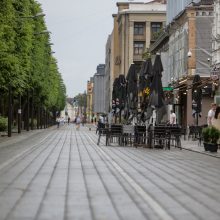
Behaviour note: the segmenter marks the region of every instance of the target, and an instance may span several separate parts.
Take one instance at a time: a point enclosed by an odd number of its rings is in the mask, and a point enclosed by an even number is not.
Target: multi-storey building
[[[93,109],[95,114],[100,113],[105,113],[105,94],[106,90],[105,83],[105,64],[99,64],[97,67],[97,72],[95,73],[93,78],[94,78],[93,96],[94,109]]]
[[[93,77],[91,77],[90,80],[87,81],[87,111],[86,109],[87,117],[87,121],[90,122],[92,121],[93,115],[93,83],[94,85],[93,81]]]
[[[146,49],[149,48],[150,44],[154,42],[158,35],[164,27],[166,20],[166,0],[155,0],[148,3],[117,2],[118,12],[117,17],[113,15],[114,19],[114,49],[114,61],[117,66],[114,73],[115,76],[122,74],[126,75],[131,64],[135,63],[138,70],[143,60],[142,56]],[[117,30],[115,30],[115,26],[118,26]],[[118,47],[117,51],[115,47]]]
[[[195,120],[192,116],[192,91],[187,88],[191,88],[193,77],[194,79],[195,74],[199,74],[203,82],[209,80],[211,70],[210,66],[212,39],[212,31],[211,29],[213,21],[213,0],[202,0],[198,3],[193,2],[187,5],[184,9],[175,16],[175,14],[168,24],[169,38],[169,55],[168,70],[170,81],[170,83],[174,85],[174,106],[179,123],[186,126],[195,123]],[[208,110],[212,101],[213,103],[213,98],[211,98],[211,89],[210,91],[211,84],[207,83],[203,88],[202,107],[202,116],[199,120],[199,124],[205,124]],[[176,1],[168,0],[168,5],[172,2],[172,8],[167,7],[168,15],[171,12],[168,11],[180,3]]]
[[[111,102],[110,101],[112,98],[112,93],[111,89],[112,85],[111,80],[112,79],[111,74],[112,56],[111,45],[112,47],[112,35],[113,34],[109,35],[106,45],[105,65],[105,101],[104,112],[107,113],[110,111]]]
[[[220,0],[215,0],[214,3],[214,14],[213,31],[213,43],[212,47],[213,51],[212,56],[212,65],[214,72],[214,74],[218,75],[220,81],[220,78]],[[218,104],[220,104],[220,85],[217,92],[216,91],[215,102]],[[220,83],[220,82],[219,80],[217,84],[218,86]]]
[[[174,18],[185,9],[186,6],[191,4],[192,2],[197,3],[201,0],[167,0],[167,24],[171,24],[169,23],[173,22]]]

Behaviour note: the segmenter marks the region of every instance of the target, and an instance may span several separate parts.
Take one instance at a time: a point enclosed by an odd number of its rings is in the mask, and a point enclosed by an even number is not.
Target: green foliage
[[[74,97],[76,101],[78,106],[81,107],[86,107],[87,100],[87,96],[86,93],[82,93],[84,94],[78,94],[78,95]]]
[[[208,143],[217,144],[218,140],[220,137],[220,131],[216,128],[214,126],[210,126],[210,127],[205,128],[202,130],[202,134],[204,139],[204,142]]]
[[[161,29],[156,32],[153,32],[152,35],[152,40],[156,40],[155,41],[162,35],[163,31],[162,27]]]
[[[146,60],[149,59],[151,59],[151,54],[149,50],[149,48],[146,48],[144,53],[142,54],[142,58]]]
[[[8,130],[7,129],[8,122],[7,118],[3,117],[0,116],[0,132]]]
[[[27,90],[34,90],[35,98],[34,96],[35,105],[42,104],[49,109],[57,110],[58,111],[64,108],[66,96],[66,89],[61,74],[59,73],[55,58],[51,54],[50,38],[48,34],[39,34],[48,29],[47,28],[43,17],[32,17],[35,15],[42,12],[40,4],[34,0],[1,0],[0,3],[0,90],[7,94],[9,84],[11,85],[14,95],[19,94],[26,94]]]

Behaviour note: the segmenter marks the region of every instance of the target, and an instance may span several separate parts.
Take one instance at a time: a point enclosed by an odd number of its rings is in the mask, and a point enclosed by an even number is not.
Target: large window
[[[144,52],[144,42],[134,42],[134,55],[142,55]]]
[[[157,32],[161,30],[162,28],[162,23],[160,22],[152,22],[151,24],[151,28],[152,32]]]
[[[144,35],[144,27],[145,27],[144,23],[134,23],[134,35]]]
[[[151,37],[152,39],[156,39],[160,33],[162,28],[162,23],[160,22],[152,22],[151,25]]]

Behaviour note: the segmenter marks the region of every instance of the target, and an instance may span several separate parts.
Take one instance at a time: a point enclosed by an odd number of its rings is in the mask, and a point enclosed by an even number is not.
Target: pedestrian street
[[[86,125],[77,130],[75,124],[61,126],[59,129],[55,127],[48,129],[35,131],[25,134],[24,138],[16,137],[6,141],[0,141],[0,220],[63,220],[146,220],[187,220],[218,220],[220,215],[220,159],[203,154],[171,147],[171,150],[151,149],[141,147],[121,146],[105,146],[105,137],[101,137],[101,145],[97,146],[98,137],[95,133],[94,127],[91,129]]]

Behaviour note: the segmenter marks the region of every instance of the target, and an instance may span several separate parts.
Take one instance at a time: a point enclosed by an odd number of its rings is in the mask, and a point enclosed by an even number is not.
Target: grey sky
[[[96,66],[101,63],[104,63],[105,59],[105,46],[108,35],[112,32],[113,24],[112,14],[117,12],[116,2],[123,2],[127,0],[117,1],[119,0],[36,0],[43,5],[42,6],[43,10],[46,15],[45,19],[47,24],[48,30],[52,32],[51,35],[52,48],[55,53],[54,55],[57,59],[59,69],[62,74],[67,90],[67,96],[72,97],[86,90],[86,82],[96,71]]]

